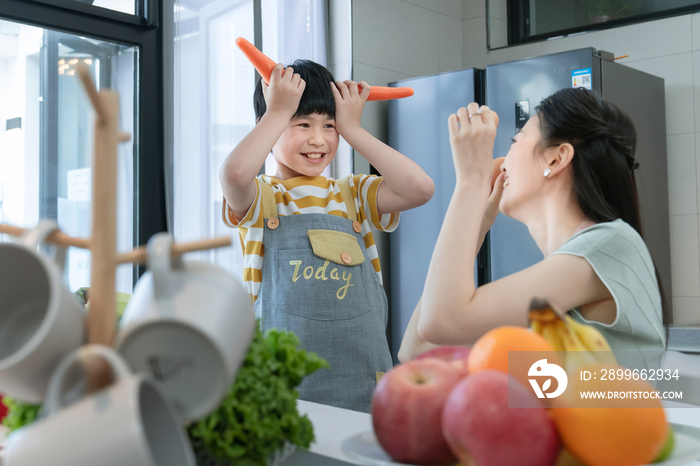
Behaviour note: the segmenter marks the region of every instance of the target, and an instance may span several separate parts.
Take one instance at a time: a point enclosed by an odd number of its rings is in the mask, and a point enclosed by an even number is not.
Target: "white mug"
[[[217,408],[228,391],[247,350],[255,330],[255,318],[249,296],[231,274],[211,264],[170,258],[172,239],[167,233],[160,233],[150,239],[147,248],[149,270],[139,281],[121,319],[116,347],[134,371],[147,371],[159,381],[180,411],[185,421],[195,420],[205,416]]]
[[[51,373],[65,356],[85,342],[85,311],[64,285],[62,279],[62,270],[65,259],[65,249],[57,246],[55,262],[36,251],[37,247],[59,226],[53,221],[42,220],[39,225],[21,238],[20,243],[0,243],[0,392],[27,403],[38,404],[43,401]]]
[[[126,364],[112,348],[96,345],[86,345],[70,354],[63,360],[51,376],[45,404],[42,408],[45,416],[34,423],[11,433],[3,448],[3,466],[36,466],[41,465],[64,466],[195,466],[194,454],[177,410],[157,382],[145,374],[131,374]],[[65,407],[63,399],[69,373],[74,372],[79,360],[87,356],[97,356],[105,359],[111,367],[116,380],[106,388]]]

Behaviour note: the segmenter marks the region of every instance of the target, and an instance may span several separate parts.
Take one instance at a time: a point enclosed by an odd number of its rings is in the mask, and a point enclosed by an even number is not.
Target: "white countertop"
[[[300,413],[308,415],[314,427],[316,441],[311,447],[309,452],[297,452],[288,460],[284,462],[284,466],[349,465],[359,465],[364,464],[347,456],[343,451],[341,446],[344,440],[358,433],[372,430],[371,415],[300,400],[298,406]],[[667,402],[665,404],[668,422],[700,427],[700,407],[679,403]],[[682,466],[700,466],[700,461],[694,461]]]
[[[371,431],[372,427],[371,415],[363,413],[305,401],[298,400],[298,409],[301,414],[307,414],[313,425],[316,441],[312,444],[309,452],[296,452],[293,456],[283,463],[284,466],[325,466],[362,465],[363,463],[347,456],[342,449],[342,443],[348,438],[356,434]],[[666,409],[668,421],[674,423],[688,425],[700,428],[700,407],[686,404],[670,402],[663,402]],[[700,460],[687,463],[682,466],[700,466]],[[3,439],[6,429],[0,425],[0,439]]]
[[[668,422],[679,424],[687,425],[700,428],[700,407],[681,403],[669,402],[663,402],[666,412]],[[691,461],[682,466],[700,466],[700,461]]]
[[[284,466],[292,466],[303,465],[307,466],[326,465],[363,464],[347,456],[343,451],[341,446],[344,440],[358,433],[372,430],[372,422],[370,414],[338,408],[306,401],[298,400],[297,404],[300,414],[307,414],[313,425],[316,441],[311,445],[310,452],[297,452],[288,460],[284,462]]]

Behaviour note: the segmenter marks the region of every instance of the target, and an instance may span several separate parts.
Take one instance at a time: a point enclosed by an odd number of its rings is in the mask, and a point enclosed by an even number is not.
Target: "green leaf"
[[[329,367],[328,362],[314,353],[308,353],[299,347],[300,341],[292,332],[270,329],[263,335],[260,330],[256,331],[235,381],[217,410],[189,427],[188,432],[196,449],[206,449],[197,453],[197,457],[207,456],[235,465],[265,465],[269,456],[289,442],[307,450],[314,439],[313,427],[307,416],[300,416],[296,408],[298,394],[294,388],[300,384],[304,377],[319,369]]]
[[[32,423],[36,418],[41,407],[40,405],[32,405],[23,403],[15,400],[10,397],[6,396],[0,401],[9,409],[6,416],[1,423],[12,432],[24,426]]]

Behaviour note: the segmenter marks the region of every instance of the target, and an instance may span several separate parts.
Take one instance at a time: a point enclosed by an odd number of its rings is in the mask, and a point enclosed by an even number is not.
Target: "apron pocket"
[[[307,232],[314,254],[323,259],[345,266],[354,266],[364,263],[365,257],[356,237],[350,234],[338,231],[328,230],[308,230]]]
[[[360,267],[352,267],[340,265],[318,256],[308,249],[268,251],[275,255],[272,300],[275,311],[314,320],[333,321],[354,319],[368,313],[370,308],[365,295],[372,290],[367,290]]]

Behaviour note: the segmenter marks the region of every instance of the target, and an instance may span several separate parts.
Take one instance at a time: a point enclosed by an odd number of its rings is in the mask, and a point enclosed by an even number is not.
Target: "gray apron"
[[[261,316],[262,331],[275,328],[294,332],[300,339],[302,348],[316,353],[330,362],[330,369],[322,369],[307,377],[298,388],[300,399],[368,413],[378,372],[387,372],[393,365],[385,333],[388,319],[388,306],[386,294],[369,259],[354,208],[347,179],[338,181],[351,220],[328,214],[307,214],[278,217],[272,188],[262,182],[262,204],[265,221],[263,244],[262,284],[255,305],[256,314]]]

